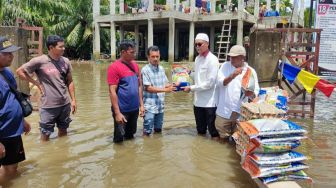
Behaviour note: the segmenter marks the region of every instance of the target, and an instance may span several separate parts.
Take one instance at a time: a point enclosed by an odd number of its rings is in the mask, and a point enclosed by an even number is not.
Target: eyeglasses
[[[203,46],[204,43],[195,43],[195,47],[199,47]]]

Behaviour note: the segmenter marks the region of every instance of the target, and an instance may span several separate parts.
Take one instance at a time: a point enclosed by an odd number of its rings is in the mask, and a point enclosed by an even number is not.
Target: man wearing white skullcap
[[[198,54],[195,60],[194,71],[195,69],[194,85],[188,86],[184,88],[185,93],[190,91],[194,92],[194,112],[196,124],[197,131],[199,135],[206,135],[207,129],[212,138],[216,140],[219,139],[219,134],[215,128],[216,108],[217,103],[216,80],[219,66],[219,62],[216,56],[212,54],[209,50],[209,38],[207,34],[203,33],[196,34],[195,43],[195,47]]]
[[[245,62],[246,52],[245,48],[240,45],[236,45],[231,48],[229,53],[230,61],[225,62],[221,67],[218,72],[217,82],[218,94],[218,104],[216,114],[216,119],[215,124],[221,138],[230,139],[232,135],[236,129],[236,122],[239,117],[241,103],[249,100],[253,100],[259,93],[259,88],[257,76],[256,71]]]

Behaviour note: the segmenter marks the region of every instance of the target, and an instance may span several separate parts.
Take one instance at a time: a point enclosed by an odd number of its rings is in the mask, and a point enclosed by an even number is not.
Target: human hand
[[[116,122],[119,124],[125,124],[127,121],[123,114],[122,113],[118,113],[117,115],[116,113],[115,119],[116,117]]]
[[[250,90],[245,90],[245,96],[248,97],[252,97],[253,99],[254,93],[254,92]]]
[[[242,73],[243,69],[242,67],[238,67],[240,68],[236,68],[234,72],[232,73],[232,77],[233,79],[237,76]]]
[[[145,113],[144,114],[145,111],[143,106],[140,106],[140,112],[139,113],[140,117],[144,117]]]
[[[186,87],[181,87],[181,90],[182,88],[184,92],[190,92],[191,91],[191,87],[189,86],[184,86]]]
[[[164,91],[169,93],[176,90],[176,86],[175,88],[172,84],[167,84],[169,85],[166,85],[164,90],[166,90]]]
[[[26,136],[31,130],[31,126],[25,119],[24,122],[24,132]]]
[[[6,151],[4,146],[0,141],[0,159],[4,158],[6,153]]]
[[[178,89],[179,84],[180,86],[180,82],[175,82],[171,85],[173,85],[173,91],[177,91]]]
[[[77,110],[77,108],[76,101],[74,100],[72,100],[71,105],[71,110],[72,114],[75,114]]]

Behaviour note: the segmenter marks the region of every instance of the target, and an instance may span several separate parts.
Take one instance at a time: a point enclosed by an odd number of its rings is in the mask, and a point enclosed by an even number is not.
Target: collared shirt
[[[139,109],[140,104],[139,95],[139,79],[137,75],[139,74],[139,70],[138,66],[135,61],[129,62],[128,66],[129,65],[131,69],[120,60],[122,59],[119,59],[109,65],[107,72],[107,81],[108,85],[117,85],[118,87],[117,91],[118,101],[119,108],[121,112],[130,112]],[[132,71],[134,70],[135,72]]]
[[[224,118],[229,119],[230,119],[231,114],[233,111],[239,113],[240,113],[240,107],[242,102],[246,102],[248,97],[242,98],[241,97],[242,83],[242,79],[248,68],[252,69],[251,70],[254,83],[254,92],[256,96],[258,95],[259,91],[259,86],[258,82],[257,75],[254,69],[250,67],[245,61],[242,73],[235,77],[228,85],[224,86],[223,83],[224,79],[228,77],[234,72],[236,68],[232,65],[230,61],[224,63],[221,67],[218,72],[217,86],[218,88],[218,104],[216,114]]]
[[[16,98],[14,93],[11,90],[8,84],[0,74],[0,139],[4,138],[20,136],[23,132],[24,127],[23,124],[23,116],[22,109],[20,104]],[[8,68],[3,68],[5,69],[0,71],[11,84],[13,87],[17,88],[17,85],[14,76],[10,71]]]
[[[191,91],[195,92],[194,93],[194,105],[197,107],[216,107],[217,103],[217,93],[216,84],[217,74],[219,66],[218,58],[214,55],[209,51],[209,52],[205,57],[201,55],[198,55],[195,60],[194,71],[195,69],[194,80],[194,85],[191,86]]]
[[[143,67],[141,71],[143,84],[143,87],[150,86],[152,86],[158,88],[164,88],[168,81],[167,77],[166,77],[164,68],[161,66],[154,66],[150,64],[148,64]],[[154,93],[147,92],[144,88],[143,91],[144,106],[145,110],[150,112],[153,113],[163,113],[164,109],[164,102],[165,94],[164,92]]]

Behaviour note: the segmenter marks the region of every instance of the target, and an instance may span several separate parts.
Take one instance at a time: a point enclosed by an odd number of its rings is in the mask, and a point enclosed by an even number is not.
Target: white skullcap
[[[203,33],[198,33],[196,36],[195,40],[202,40],[208,42],[209,42],[209,38],[207,34]]]

